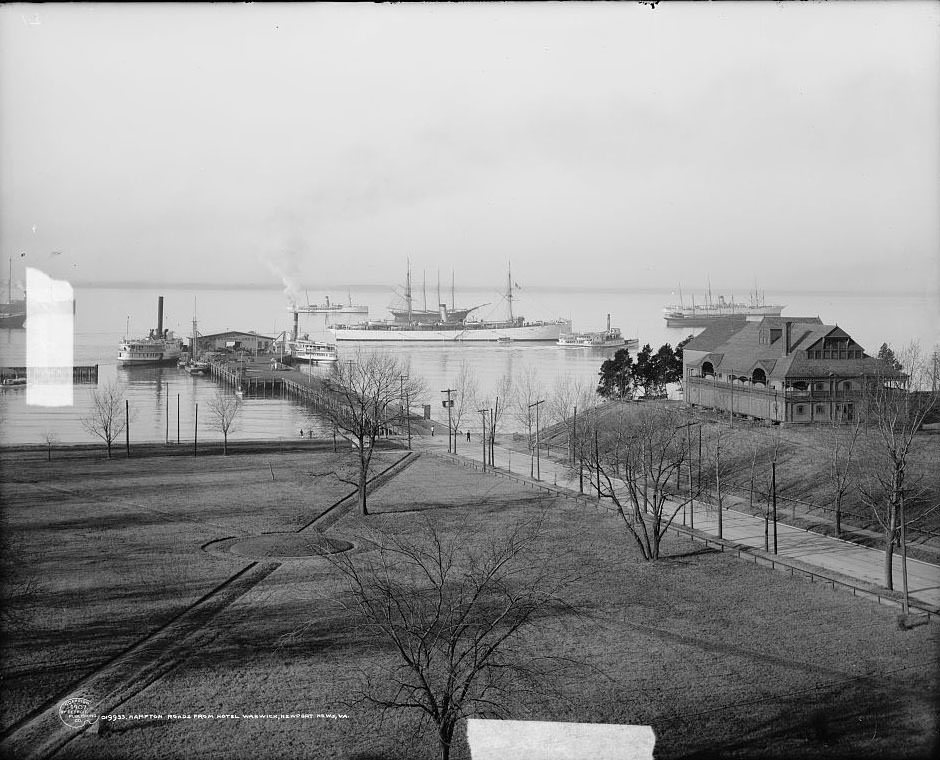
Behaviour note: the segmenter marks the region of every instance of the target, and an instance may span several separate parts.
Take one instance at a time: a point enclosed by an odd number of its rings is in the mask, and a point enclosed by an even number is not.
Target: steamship
[[[467,315],[477,307],[449,311],[445,303],[440,303],[437,312],[413,309],[409,273],[409,282],[405,294],[407,308],[403,310],[393,310],[394,320],[384,321],[370,321],[354,325],[333,326],[329,329],[336,341],[435,342],[496,342],[503,343],[511,341],[557,341],[561,334],[571,330],[571,320],[535,321],[526,321],[524,317],[514,316],[512,311],[513,283],[510,271],[506,296],[509,314],[508,319],[491,321],[470,319]]]
[[[564,347],[579,347],[600,348],[619,347],[636,348],[638,344],[638,338],[624,339],[620,328],[610,326],[610,316],[608,313],[606,331],[592,332],[564,333],[558,338],[557,345]]]
[[[780,316],[785,306],[778,304],[766,304],[763,293],[753,292],[747,302],[735,302],[733,296],[727,301],[723,295],[719,295],[717,301],[713,301],[710,286],[705,295],[705,304],[696,305],[693,294],[691,306],[686,306],[682,300],[682,295],[680,287],[680,304],[667,305],[662,309],[668,327],[687,327],[708,326],[716,318],[736,317],[743,319],[751,317]]]
[[[183,350],[183,340],[175,337],[172,331],[163,328],[163,296],[159,296],[158,301],[158,317],[156,329],[151,329],[147,337],[130,339],[125,336],[120,343],[117,360],[120,366],[175,364],[179,360]]]

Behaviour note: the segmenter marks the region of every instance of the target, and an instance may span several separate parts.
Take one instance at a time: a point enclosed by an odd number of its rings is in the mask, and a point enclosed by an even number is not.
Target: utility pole
[[[544,400],[538,400],[527,406],[530,408],[534,406],[536,410],[536,434],[535,441],[536,463],[536,479],[540,481],[540,465],[539,442],[539,406],[544,403]]]
[[[534,478],[534,452],[532,443],[531,414],[531,405],[529,405],[527,411],[528,441],[528,445],[530,452],[530,478]]]
[[[456,390],[448,388],[439,392],[447,394],[447,399],[441,403],[448,409],[448,453],[451,453],[451,439],[453,435],[451,420],[452,418],[452,411],[453,402],[450,394]],[[456,453],[456,441],[454,441],[454,453]]]
[[[410,406],[405,406],[405,397],[403,385],[405,379],[408,379],[409,376],[404,375],[400,375],[400,413],[405,415],[410,428]],[[409,450],[410,448],[410,439],[409,441]]]
[[[412,440],[410,424],[410,398],[409,394],[406,394],[406,419],[407,427],[408,445],[408,449],[411,450],[412,446],[411,440]]]
[[[722,499],[720,483],[720,430],[719,432],[716,449],[716,468],[715,473],[718,509],[718,537],[723,538],[723,514]]]
[[[481,409],[477,412],[481,413],[482,423],[483,426],[481,435],[483,471],[486,472],[487,445],[486,442],[486,414],[491,410],[487,409]]]
[[[180,445],[180,395],[178,392],[177,397],[177,444]]]
[[[125,422],[126,444],[126,453],[127,457],[130,457],[129,436],[129,401],[125,398]]]
[[[165,386],[166,390],[165,392],[166,400],[166,418],[165,444],[168,445],[169,439],[169,398],[168,381]]]
[[[194,428],[194,457],[197,456],[197,449],[198,427],[198,401],[195,405]]]
[[[772,462],[772,486],[773,532],[773,553],[777,554],[778,549],[777,544],[777,505],[776,482],[776,463],[774,459]]]
[[[909,594],[907,564],[906,535],[906,524],[904,508],[904,494],[902,490],[900,497],[900,535],[902,562],[903,614],[908,616],[909,612]]]

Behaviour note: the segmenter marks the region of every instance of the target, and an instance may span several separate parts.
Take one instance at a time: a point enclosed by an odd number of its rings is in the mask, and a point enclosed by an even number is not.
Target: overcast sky
[[[345,283],[399,284],[409,256],[416,271],[455,268],[459,283],[501,283],[509,259],[516,279],[527,284],[702,288],[709,276],[714,289],[878,289],[937,288],[940,243],[940,3],[756,3],[644,5],[624,3],[512,4],[312,5],[7,5],[0,7],[0,239],[4,259],[25,252],[30,262],[81,284],[114,281],[281,284],[276,269],[312,288]]]

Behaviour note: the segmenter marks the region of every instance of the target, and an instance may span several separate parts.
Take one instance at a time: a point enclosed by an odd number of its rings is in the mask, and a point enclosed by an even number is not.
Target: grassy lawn
[[[249,563],[245,558],[216,556],[200,550],[200,545],[223,537],[296,530],[351,490],[330,474],[336,454],[319,455],[316,460],[302,454],[244,457],[156,457],[128,460],[91,459],[45,462],[3,454],[3,578],[5,597],[31,585],[28,603],[13,620],[5,624],[1,643],[3,696],[0,723],[4,729],[166,622]]]
[[[937,624],[898,631],[895,611],[671,538],[664,544],[669,558],[652,564],[641,561],[615,520],[594,510],[544,498],[520,485],[424,456],[371,496],[372,517],[347,516],[328,529],[328,535],[353,541],[374,526],[405,536],[417,536],[429,518],[444,533],[462,530],[474,546],[485,547],[515,524],[546,515],[538,558],[579,576],[565,594],[584,614],[543,617],[527,641],[533,652],[573,658],[579,665],[553,682],[563,697],[513,697],[512,717],[542,720],[651,724],[657,733],[657,757],[865,757],[929,757],[937,735]],[[220,758],[434,758],[432,738],[415,738],[408,716],[383,718],[374,708],[356,702],[360,672],[381,675],[393,651],[368,645],[356,620],[335,603],[342,590],[335,571],[322,559],[289,561],[211,621],[206,641],[175,669],[115,710],[125,714],[343,714],[346,718],[158,720],[115,722],[101,737],[76,739],[59,756],[83,758]],[[261,482],[268,469],[263,456],[222,459],[211,474],[183,461],[171,475],[189,485],[174,498],[175,510],[197,520],[178,521],[175,532],[146,512],[116,511],[114,505],[125,499],[166,509],[156,476],[150,501],[120,473],[105,477],[95,502],[64,499],[41,518],[23,504],[12,511],[14,534],[25,533],[35,552],[44,541],[59,548],[42,566],[58,580],[40,615],[47,637],[81,645],[82,656],[48,644],[48,655],[73,661],[71,676],[90,663],[87,644],[128,628],[120,604],[137,611],[136,633],[158,612],[182,603],[183,594],[164,577],[143,588],[111,576],[115,594],[93,615],[84,616],[93,564],[89,540],[64,540],[62,533],[80,534],[82,525],[51,527],[67,506],[70,516],[109,522],[93,530],[127,542],[121,554],[134,547],[139,581],[174,569],[194,593],[241,566],[200,552],[199,545],[217,535],[297,527],[313,501],[327,501],[344,489],[310,488],[307,473],[325,470],[325,462],[276,460],[278,491]],[[88,477],[61,472],[55,485],[69,490]],[[469,758],[461,724],[454,757]],[[228,466],[233,484],[227,493],[215,492],[227,482]],[[33,662],[20,647],[20,668]],[[35,685],[41,703],[49,687]],[[212,497],[201,498],[203,477]],[[55,637],[53,618],[64,626]]]

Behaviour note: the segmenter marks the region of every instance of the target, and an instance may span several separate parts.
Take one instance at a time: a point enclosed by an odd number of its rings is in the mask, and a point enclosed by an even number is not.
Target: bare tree
[[[229,432],[234,429],[236,419],[242,407],[242,400],[235,395],[225,393],[222,388],[218,388],[215,396],[208,401],[208,407],[215,425],[223,433],[223,453],[227,456],[227,440]]]
[[[920,478],[911,476],[910,464],[915,451],[916,433],[938,404],[938,392],[932,388],[932,369],[925,360],[917,344],[912,344],[898,355],[905,376],[900,378],[891,374],[876,378],[867,384],[863,410],[866,431],[867,459],[859,488],[862,500],[870,509],[884,531],[885,551],[884,561],[885,587],[893,589],[893,555],[895,547],[901,542],[905,521],[905,504],[909,508],[917,504],[927,491],[921,487]],[[937,505],[926,505],[931,512]]]
[[[681,509],[694,500],[695,492],[674,495],[668,485],[689,459],[690,455],[683,415],[677,410],[666,407],[646,406],[623,413],[615,430],[595,430],[596,450],[593,458],[586,457],[586,465],[595,480],[599,495],[611,499],[628,533],[634,540],[645,560],[659,559],[662,539]]]
[[[442,760],[448,760],[457,721],[477,712],[506,717],[508,694],[519,689],[539,688],[557,667],[556,658],[539,657],[529,649],[527,637],[549,614],[572,611],[560,596],[573,577],[557,569],[558,564],[538,555],[537,547],[541,534],[541,521],[518,524],[492,545],[475,549],[474,534],[465,527],[446,537],[428,519],[420,539],[412,540],[381,532],[365,540],[369,552],[329,555],[330,563],[341,572],[347,592],[338,602],[362,621],[362,631],[379,642],[392,645],[395,656],[379,680],[368,680],[363,689],[364,700],[387,711],[403,710],[420,713],[422,726],[433,725]]]
[[[112,458],[112,445],[117,438],[125,429],[127,425],[126,407],[125,400],[122,390],[115,382],[110,382],[94,390],[92,397],[92,408],[89,414],[81,419],[81,423],[84,429],[105,442],[109,459]]]
[[[47,447],[47,461],[51,461],[52,457],[52,451],[55,444],[59,442],[58,434],[51,430],[45,430],[42,435],[42,439]]]
[[[478,393],[478,383],[471,364],[464,359],[459,365],[458,374],[452,382],[455,393],[452,397],[453,403],[451,410],[451,417],[454,430],[458,431],[463,421],[471,419],[477,408],[476,400]],[[455,432],[454,441],[454,451],[457,452],[457,436]]]
[[[594,403],[594,393],[592,388],[582,381],[576,380],[569,376],[565,376],[557,381],[548,394],[547,405],[547,417],[550,424],[559,426],[566,434],[569,461],[572,465],[576,462],[577,444],[577,437],[575,427],[578,423],[577,416],[579,409],[582,418]]]
[[[418,378],[410,376],[404,363],[391,354],[383,352],[364,354],[360,351],[355,359],[335,362],[327,382],[332,402],[325,405],[322,411],[338,430],[350,437],[357,450],[359,462],[357,484],[360,510],[363,515],[367,514],[367,482],[375,442],[390,425],[398,425],[405,417],[406,411],[401,406],[400,399],[403,394],[410,398],[419,397],[423,391],[423,384]]]
[[[494,450],[498,426],[504,417],[507,410],[512,408],[515,391],[513,377],[508,373],[501,378],[492,394],[484,397],[480,403],[489,410],[488,420],[489,426],[487,432],[490,454],[490,464],[494,464]]]
[[[838,419],[834,414],[828,429],[828,470],[834,503],[836,536],[842,538],[842,511],[845,498],[855,484],[856,455],[861,428],[861,416],[856,413],[849,419]]]
[[[531,406],[544,398],[544,392],[539,379],[539,375],[534,366],[527,366],[522,372],[517,375],[514,385],[511,414],[512,419],[527,431],[527,443],[530,456],[530,476],[532,465],[532,459],[534,448],[538,443],[533,436],[533,425],[535,414]]]

